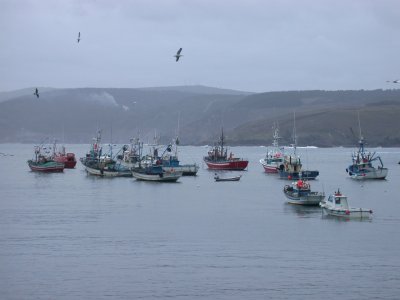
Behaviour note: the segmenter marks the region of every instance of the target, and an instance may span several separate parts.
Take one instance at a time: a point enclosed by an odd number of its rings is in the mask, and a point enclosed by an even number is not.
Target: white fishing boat
[[[293,185],[285,185],[283,191],[288,200],[288,203],[292,204],[303,205],[314,206],[312,205],[318,206],[320,202],[324,200],[325,196],[324,192],[311,191],[311,186],[309,182],[301,179],[291,184]]]
[[[376,155],[376,151],[372,153],[365,150],[365,141],[363,135],[362,137],[360,119],[358,113],[359,128],[360,132],[359,147],[357,151],[352,154],[352,163],[346,170],[346,171],[352,179],[360,180],[373,179],[385,179],[388,173],[388,168],[384,167],[382,160],[380,156]]]
[[[266,156],[262,159],[260,159],[260,162],[264,169],[266,173],[278,173],[280,167],[284,162],[284,158],[283,147],[280,148],[279,145],[278,141],[280,137],[279,136],[279,130],[277,125],[275,125],[274,128],[273,140],[272,147],[267,150],[267,152]]]
[[[356,208],[350,207],[348,203],[347,196],[344,196],[338,189],[334,194],[329,196],[327,201],[321,201],[319,205],[320,205],[324,214],[337,217],[351,219],[349,218],[356,219],[361,219],[365,218],[366,219],[371,217],[373,213],[371,209],[360,208]]]
[[[364,144],[365,143],[362,135],[359,141],[359,150],[352,154],[352,163],[346,170],[346,171],[352,179],[362,180],[371,179],[385,179],[388,173],[388,168],[384,167],[382,160],[380,156],[376,156],[376,152],[372,153],[365,151]],[[379,165],[373,165],[376,161]]]

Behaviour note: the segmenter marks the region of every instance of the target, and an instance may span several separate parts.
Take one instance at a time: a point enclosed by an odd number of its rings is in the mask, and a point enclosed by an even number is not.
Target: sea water
[[[197,177],[181,177],[177,183],[157,183],[141,182],[131,178],[98,178],[87,175],[79,161],[75,169],[66,169],[63,173],[45,174],[30,172],[26,161],[33,157],[33,145],[0,144],[0,157],[0,299],[297,299],[400,299],[400,201],[399,197],[400,169],[400,148],[383,148],[377,149],[389,171],[387,180],[362,182],[351,180],[345,171],[351,160],[351,148],[299,149],[304,168],[320,170],[319,178],[311,183],[312,189],[330,194],[339,188],[353,206],[373,209],[371,221],[344,221],[322,216],[320,208],[288,205],[282,190],[287,181],[279,179],[277,175],[265,174],[258,160],[265,156],[266,147],[232,147],[231,151],[237,156],[250,159],[248,170],[241,172],[221,172],[220,177],[242,174],[240,182],[214,182],[214,171],[208,171],[202,160],[208,149],[204,147],[180,147],[179,157],[183,163],[197,163],[201,166]],[[89,149],[88,145],[66,145],[68,151],[75,152],[78,159]]]

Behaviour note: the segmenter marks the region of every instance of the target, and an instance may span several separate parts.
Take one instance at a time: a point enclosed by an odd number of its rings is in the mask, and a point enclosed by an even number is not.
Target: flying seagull
[[[80,33],[79,31],[78,36],[77,42],[79,43],[80,41]]]
[[[176,62],[178,62],[180,57],[184,55],[182,55],[180,54],[182,50],[182,48],[179,48],[179,49],[176,54],[176,55],[173,56],[176,57]]]
[[[400,80],[398,79],[396,80],[387,80],[386,82],[396,83],[400,83]]]
[[[37,88],[36,87],[34,94],[32,95],[35,95],[38,99],[39,97],[39,93]]]

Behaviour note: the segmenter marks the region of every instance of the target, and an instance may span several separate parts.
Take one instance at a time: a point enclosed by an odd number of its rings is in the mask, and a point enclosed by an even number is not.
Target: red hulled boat
[[[66,168],[70,169],[75,168],[77,162],[74,153],[66,153],[65,148],[64,146],[61,147],[61,151],[57,152],[56,151],[56,145],[54,142],[54,146],[53,151],[54,151],[52,159],[57,162],[59,163],[63,163],[65,168]]]
[[[243,159],[234,157],[233,153],[231,151],[229,157],[227,153],[228,149],[224,145],[224,135],[222,130],[221,138],[219,143],[213,147],[213,149],[209,151],[207,156],[203,158],[209,169],[216,170],[243,170],[247,168],[248,164],[248,160]]]

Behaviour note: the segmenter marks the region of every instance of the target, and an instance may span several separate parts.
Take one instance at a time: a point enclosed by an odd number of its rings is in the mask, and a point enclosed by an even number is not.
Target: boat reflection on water
[[[319,207],[313,206],[311,206],[293,205],[285,201],[284,206],[284,210],[285,214],[293,214],[293,213],[303,218],[309,218],[314,217],[317,215],[321,215],[321,210]]]

